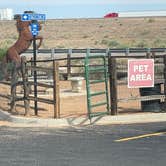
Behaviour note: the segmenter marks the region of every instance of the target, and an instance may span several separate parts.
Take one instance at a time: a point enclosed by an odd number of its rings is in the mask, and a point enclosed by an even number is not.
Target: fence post
[[[22,78],[23,83],[24,97],[24,102],[25,112],[25,116],[28,116],[29,115],[30,107],[30,103],[28,97],[29,99],[29,93],[30,91],[28,83],[28,72],[26,66],[26,57],[24,56],[22,57],[21,58],[21,64]]]
[[[112,58],[110,52],[108,55],[108,59],[109,73],[109,77],[110,93],[110,101],[111,111],[111,115],[117,115],[117,77],[116,64],[116,60],[113,56]]]
[[[166,108],[166,56],[165,54],[163,58],[165,59],[163,59],[164,63],[164,94],[165,98],[164,103],[164,108]]]
[[[16,64],[14,63],[12,63],[13,67],[12,66],[11,80],[11,100],[10,107],[10,111],[13,112],[15,111],[16,103],[16,96],[17,98],[16,93],[16,88],[18,80],[18,76]]]
[[[71,75],[71,59],[72,49],[70,49],[68,50],[67,59],[67,80]]]
[[[151,50],[151,48],[147,48],[146,57],[147,59],[148,57],[148,59],[152,57]]]
[[[59,74],[59,63],[54,60],[53,63],[53,79],[54,85],[53,89],[54,103],[54,118],[60,118],[60,89]]]

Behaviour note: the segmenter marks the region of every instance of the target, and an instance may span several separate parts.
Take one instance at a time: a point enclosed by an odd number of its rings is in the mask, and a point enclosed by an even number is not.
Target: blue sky
[[[139,11],[160,10],[166,10],[166,0],[0,0],[0,8],[12,8],[14,12],[14,14],[21,13],[26,10],[33,10],[37,12],[38,13],[42,13],[46,14],[46,17],[50,19],[52,18],[56,19],[57,18],[95,18],[102,17],[106,14],[110,12],[114,12],[135,11]]]

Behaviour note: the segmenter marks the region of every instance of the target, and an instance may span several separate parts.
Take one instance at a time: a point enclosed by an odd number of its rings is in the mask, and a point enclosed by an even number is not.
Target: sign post
[[[154,60],[152,59],[141,59],[137,60],[133,59],[134,60],[128,60],[128,88],[132,88],[149,87],[154,87]]]
[[[36,65],[36,59],[37,59],[36,57],[37,55],[36,50],[37,52],[36,39],[37,34],[38,36],[39,30],[38,20],[43,20],[43,22],[46,18],[46,15],[44,14],[29,13],[25,13],[21,15],[21,20],[24,21],[32,21],[31,26],[30,24],[31,28],[31,32],[33,36],[33,54],[34,68]],[[38,115],[38,109],[37,94],[37,72],[35,68],[34,73],[34,103],[35,115]]]
[[[33,37],[33,56],[34,64],[33,62],[34,66],[35,67],[36,65],[36,49],[37,51],[36,46],[36,35],[37,37],[39,30],[37,21],[36,23],[32,23],[31,26],[31,30]],[[34,100],[35,115],[38,115],[38,110],[37,95],[37,72],[35,68],[34,72],[34,94],[35,102]]]

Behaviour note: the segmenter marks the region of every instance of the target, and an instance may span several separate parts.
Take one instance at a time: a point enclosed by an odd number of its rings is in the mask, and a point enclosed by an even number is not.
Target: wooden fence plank
[[[116,59],[111,57],[109,54],[108,62],[109,66],[108,73],[109,71],[109,75],[110,91],[110,101],[111,103],[110,102],[111,108],[111,115],[117,115],[117,76],[116,63]]]
[[[28,98],[29,96],[30,91],[28,83],[28,72],[26,66],[26,57],[22,57],[21,60],[22,74],[23,87],[24,91],[24,100],[25,112],[25,116],[28,116],[30,113],[30,103]]]
[[[164,68],[164,72],[163,70],[164,74],[164,93],[165,97],[164,104],[164,108],[166,111],[166,53],[164,57],[163,56]]]
[[[15,65],[14,63],[13,68],[11,75],[11,100],[10,104],[11,108],[10,106],[10,111],[13,112],[15,111],[16,103],[16,85],[18,80],[18,76],[16,67],[16,63]]]
[[[54,118],[60,118],[60,89],[59,74],[59,63],[54,61],[53,60],[53,64],[54,72],[53,70],[54,74],[53,73],[54,86],[53,90],[54,96]]]

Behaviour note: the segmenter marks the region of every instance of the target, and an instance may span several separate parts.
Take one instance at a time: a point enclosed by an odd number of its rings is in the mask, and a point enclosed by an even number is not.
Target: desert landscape
[[[128,18],[86,19],[66,19],[48,20],[42,23],[43,28],[40,33],[44,38],[41,48],[109,48],[146,47],[166,47],[166,41],[165,37],[166,33],[166,17],[148,17],[146,18]],[[85,81],[83,87],[83,93],[81,94],[65,96],[62,93],[60,102],[61,108],[61,117],[85,116],[87,113],[87,106],[85,86]],[[0,46],[1,48],[10,46],[16,41],[18,36],[15,25],[15,21],[0,21]],[[118,107],[119,113],[134,113],[141,112],[140,102],[136,101],[127,102],[119,103]],[[39,110],[39,116],[46,118],[53,117],[53,106],[44,104],[39,104],[40,109]],[[124,93],[124,95],[128,94],[128,97],[133,96],[138,96],[139,94],[138,89],[127,89],[127,85],[119,87],[119,91]],[[71,85],[70,81],[61,81],[60,84],[61,91],[67,90],[70,91],[71,89]],[[0,108],[7,111],[9,110],[9,101],[1,99]],[[0,85],[0,93],[10,94],[10,88],[5,86]],[[22,116],[24,113],[24,109],[19,103],[16,109],[16,114]],[[96,86],[96,90],[98,90],[103,86],[101,85]],[[34,112],[31,108],[31,116],[34,116]],[[45,97],[49,98],[52,96],[47,96]],[[34,103],[31,103],[32,108]],[[123,95],[119,97],[123,97]]]
[[[139,18],[118,18],[80,19],[62,19],[48,20],[42,24],[43,27],[40,33],[44,38],[44,40],[41,48],[115,48],[138,47],[166,47],[166,41],[165,37],[166,33],[166,17],[141,17]],[[15,25],[15,21],[0,21],[0,47],[1,49],[4,45],[8,47],[13,44],[16,40],[18,36]]]

